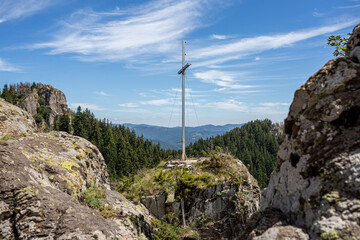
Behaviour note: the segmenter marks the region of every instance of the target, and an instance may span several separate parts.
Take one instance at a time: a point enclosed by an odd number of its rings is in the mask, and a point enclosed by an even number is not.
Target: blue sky
[[[360,0],[306,0],[300,1],[278,0],[156,0],[152,1],[130,0],[67,0],[0,0],[0,83],[39,82],[52,85],[65,93],[70,107],[75,110],[78,105],[91,109],[98,118],[107,118],[116,123],[141,123],[166,126],[180,126],[181,100],[181,76],[176,74],[181,67],[181,40],[186,39],[187,61],[193,64],[187,71],[186,83],[187,93],[187,125],[243,123],[251,120],[268,118],[274,121],[282,121],[286,117],[295,90],[332,57],[333,48],[326,45],[327,37],[334,34],[346,35],[360,20]]]

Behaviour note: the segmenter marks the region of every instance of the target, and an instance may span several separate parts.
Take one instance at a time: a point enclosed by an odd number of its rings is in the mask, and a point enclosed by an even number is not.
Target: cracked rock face
[[[347,45],[347,51],[346,55],[349,57],[353,58],[354,61],[357,61],[357,63],[360,63],[360,24],[358,24],[354,29],[352,35],[349,39]]]
[[[263,197],[261,202],[262,208],[273,207],[279,209],[290,219],[291,223],[304,228],[308,231],[311,238],[334,239],[360,239],[360,83],[360,66],[356,52],[359,47],[360,37],[360,25],[358,25],[349,41],[350,56],[331,60],[324,66],[296,91],[288,116],[285,120],[285,139],[278,152],[278,164],[271,177],[268,187],[263,193]]]
[[[245,165],[240,160],[232,159],[225,165],[234,171],[241,181],[224,180],[212,185],[201,188],[196,188],[188,192],[184,203],[185,221],[199,232],[201,239],[241,239],[239,237],[245,229],[249,219],[259,208],[259,204],[261,192],[256,180],[249,172]],[[181,204],[174,191],[170,190],[168,195],[143,196],[140,201],[148,208],[150,213],[156,217],[161,218],[168,214],[172,214],[181,220],[182,216],[181,209]],[[183,161],[170,161],[165,164],[163,171],[167,171],[181,167],[188,169],[197,175],[203,174],[207,171],[199,166],[206,166],[209,159],[203,159]]]
[[[8,138],[13,138],[22,135],[28,134],[36,130],[36,126],[35,121],[29,113],[5,101],[4,99],[0,98],[0,139],[5,137]]]
[[[37,108],[40,106],[38,101],[40,97],[44,100],[46,108],[50,112],[46,123],[49,127],[53,127],[55,122],[61,114],[68,115],[70,118],[71,111],[68,107],[65,94],[61,91],[49,85],[37,84],[36,88],[32,89],[29,85],[20,85],[18,88],[18,93],[24,96],[24,99],[17,105],[28,112],[34,117],[37,113]]]
[[[23,111],[4,101],[0,101],[0,117],[10,109],[14,117],[0,123],[5,127],[0,129],[2,135],[9,134],[9,130],[12,125],[23,121],[24,128],[19,129],[20,134],[6,140],[0,140],[0,239],[133,239],[139,237],[151,237],[150,217],[146,208],[140,205],[136,206],[127,200],[119,193],[111,190],[109,186],[109,179],[105,163],[101,154],[95,146],[83,138],[73,136],[64,132],[36,133],[29,133],[28,130],[35,126],[34,121],[31,117],[27,119]],[[111,206],[112,215],[106,218],[99,214],[98,210],[89,207],[83,203],[83,194],[86,189],[94,185],[102,187],[105,191],[103,202],[107,206]]]

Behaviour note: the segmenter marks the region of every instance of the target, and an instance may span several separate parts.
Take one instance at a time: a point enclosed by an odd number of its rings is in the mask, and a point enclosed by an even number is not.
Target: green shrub
[[[216,149],[212,151],[208,154],[210,158],[210,167],[215,168],[219,168],[223,166],[226,159],[227,157],[228,159],[229,155],[225,153],[224,152],[222,148],[218,146],[216,146]]]
[[[83,194],[84,201],[89,207],[94,208],[100,208],[101,204],[102,206],[102,201],[105,197],[105,191],[104,187],[102,187],[94,185],[84,191]]]
[[[181,228],[179,218],[175,217],[174,213],[169,213],[164,216],[161,220],[157,219],[152,219],[151,223],[154,229],[154,238],[157,240],[174,240],[187,238],[188,239],[200,239],[199,237],[199,233],[195,230],[188,226],[184,228]]]
[[[116,211],[116,210],[113,205],[104,204],[99,207],[99,214],[105,218],[110,218],[115,215]]]
[[[185,169],[183,169],[182,174],[178,176],[176,185],[174,186],[176,195],[177,195],[178,199],[186,199],[189,192],[190,192],[197,189],[203,189],[210,186],[213,183],[211,175],[207,173],[203,173],[197,174],[191,172]]]
[[[162,221],[158,219],[152,219],[151,224],[154,228],[154,238],[157,240],[178,240],[182,239],[181,234],[182,236],[182,230],[179,225],[180,224],[176,223],[171,224],[164,221]]]

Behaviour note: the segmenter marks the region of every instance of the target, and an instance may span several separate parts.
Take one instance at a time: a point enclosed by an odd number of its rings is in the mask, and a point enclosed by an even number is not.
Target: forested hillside
[[[221,136],[212,137],[205,140],[201,139],[193,144],[190,144],[187,148],[187,152],[188,156],[198,157],[206,155],[210,151],[214,149],[217,145],[229,152],[241,160],[248,168],[250,172],[258,181],[261,187],[265,187],[269,181],[269,177],[276,163],[276,155],[282,138],[280,129],[278,125],[274,125],[270,120],[255,120],[244,125],[240,128],[236,128],[228,132]]]
[[[49,129],[65,131],[84,138],[90,141],[97,146],[103,155],[108,167],[111,178],[115,179],[137,173],[140,169],[154,167],[163,159],[167,159],[179,157],[179,151],[162,150],[159,144],[155,145],[150,140],[146,140],[142,137],[137,137],[135,131],[128,128],[122,125],[113,124],[106,120],[98,120],[87,108],[84,112],[79,106],[76,113],[59,115],[55,120],[54,125]],[[251,174],[258,180],[261,187],[265,187],[268,182],[270,174],[274,167],[276,159],[276,155],[281,137],[278,131],[274,131],[274,126],[269,119],[261,121],[257,120],[246,124],[240,128],[236,128],[224,134],[209,138],[205,140],[201,139],[187,147],[187,152],[188,156],[198,157],[204,156],[218,145],[238,158],[248,167]],[[42,85],[37,84],[21,83],[17,85],[4,86],[0,96],[6,100],[14,104],[21,104],[25,98],[32,90]],[[36,111],[34,117],[39,126],[48,119],[49,113],[49,106],[45,106],[43,97],[39,96]]]
[[[111,178],[114,179],[124,176],[134,174],[141,169],[155,167],[162,159],[173,158],[177,157],[178,152],[169,150],[167,151],[161,149],[159,144],[157,145],[152,144],[150,140],[146,140],[142,137],[137,137],[134,131],[130,131],[129,129],[122,125],[111,124],[107,119],[99,120],[95,118],[94,114],[87,109],[83,111],[78,107],[77,111],[72,118],[74,135],[76,135],[87,139],[97,146],[103,155],[109,171]]]
[[[49,130],[65,131],[84,138],[90,141],[98,147],[104,158],[107,165],[110,176],[113,179],[137,173],[137,171],[143,168],[149,168],[154,167],[163,159],[173,158],[177,157],[178,152],[170,150],[166,151],[160,148],[160,145],[153,144],[150,140],[146,140],[142,137],[137,137],[135,132],[124,126],[110,123],[107,119],[100,120],[95,118],[94,114],[89,109],[83,110],[79,107],[76,113],[72,113],[71,120],[67,114],[60,115],[56,118],[53,126]],[[16,85],[5,85],[0,93],[0,97],[13,104],[21,104],[32,91],[43,85],[34,83],[30,85],[29,83],[21,83]],[[38,102],[37,113],[33,116],[39,126],[49,117],[49,107],[45,106],[43,98],[39,97],[36,101]]]
[[[181,136],[181,127],[168,127],[154,126],[143,124],[133,124],[125,123],[124,125],[130,128],[130,130],[134,130],[138,137],[142,135],[147,139],[151,140],[154,144],[160,143],[160,145],[163,149],[178,150],[182,149]],[[229,124],[221,126],[217,126],[208,124],[210,125],[199,126],[195,127],[185,127],[185,141],[187,145],[195,142],[202,138],[204,139],[215,136],[223,134],[235,128],[244,125],[242,124]]]

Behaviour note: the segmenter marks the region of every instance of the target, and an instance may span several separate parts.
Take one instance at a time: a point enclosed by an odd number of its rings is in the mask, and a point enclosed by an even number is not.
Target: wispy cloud
[[[103,60],[110,61],[129,59],[135,56],[140,57],[146,57],[146,55],[162,54],[174,50],[179,43],[181,38],[200,25],[199,18],[202,14],[202,3],[207,0],[199,0],[195,1],[187,0],[178,1],[172,0],[158,0],[143,5],[129,11],[125,10],[121,12],[117,9],[111,12],[97,12],[90,10],[82,10],[75,13],[65,22],[63,22],[60,30],[55,33],[53,40],[33,45],[29,48],[37,49],[44,48],[50,49],[49,54],[53,54],[74,53],[80,60],[89,61]]]
[[[20,69],[14,66],[13,65],[6,62],[0,58],[0,71],[16,72],[21,70]]]
[[[50,5],[55,1],[47,0],[1,0],[0,3],[0,23],[16,19],[23,18],[30,16],[44,9]]]
[[[217,102],[211,103],[210,102],[209,106],[213,106],[218,109],[234,111],[241,112],[248,112],[248,108],[243,102],[239,102],[239,101],[233,99],[229,99],[229,100]]]
[[[189,58],[199,62],[202,67],[211,64],[216,64],[240,58],[268,50],[280,48],[289,46],[300,41],[306,40],[317,36],[337,31],[344,28],[352,26],[360,21],[360,17],[344,22],[321,27],[296,31],[282,34],[258,36],[257,37],[240,39],[234,40],[230,42],[222,44],[217,44],[206,47],[200,47],[189,54]],[[209,58],[213,60],[208,61]]]
[[[111,95],[106,93],[102,91],[94,91],[95,94],[102,96],[111,96]]]
[[[360,7],[360,4],[355,4],[355,5],[341,6],[337,7],[340,9],[343,9],[356,8]]]
[[[205,93],[208,91],[196,91],[190,88],[185,88],[185,96],[186,98],[190,98],[207,97],[208,95],[203,93]],[[173,89],[169,89],[162,91],[165,95],[170,96],[174,98],[174,97],[181,96],[182,89],[178,88],[171,88]]]
[[[83,109],[95,110],[95,111],[98,110],[103,110],[102,108],[94,104],[84,103],[71,103],[69,104],[71,108],[77,108],[79,106]]]
[[[128,108],[134,108],[138,107],[138,104],[136,103],[126,103],[122,104],[117,104],[121,107]]]
[[[284,106],[289,106],[290,104],[291,103],[277,102],[267,102],[265,103],[261,103],[258,105],[269,107]]]
[[[149,111],[145,109],[135,108],[126,108],[122,109],[118,109],[114,111],[116,112],[120,112],[133,113],[148,113]]]
[[[314,17],[322,17],[328,14],[329,13],[323,12],[322,12],[316,8],[315,8],[312,14]]]
[[[230,37],[226,35],[222,35],[212,34],[210,38],[212,39],[216,39],[221,40],[227,39]]]
[[[272,107],[255,107],[251,109],[251,112],[256,113],[266,113],[268,115],[283,115],[287,113],[288,112],[287,110],[275,109]]]
[[[257,113],[265,113],[271,115],[286,114],[288,109],[284,109],[284,106],[289,106],[289,104],[287,103],[270,103],[272,102],[267,103],[253,104],[248,106],[246,103],[238,101],[234,99],[226,99],[228,100],[224,100],[217,102],[210,102],[204,105],[204,107],[211,107],[222,110],[227,110],[236,112]]]
[[[146,105],[161,106],[166,105],[170,105],[171,103],[171,99],[158,99],[154,100],[143,101],[139,104]]]
[[[238,73],[227,72],[215,70],[210,70],[208,71],[194,73],[194,77],[200,79],[202,82],[214,84],[221,88],[217,90],[221,91],[233,89],[232,90],[238,89],[236,90],[242,89],[246,89],[253,88],[256,86],[250,85],[245,85],[239,84],[235,77],[240,74]]]

